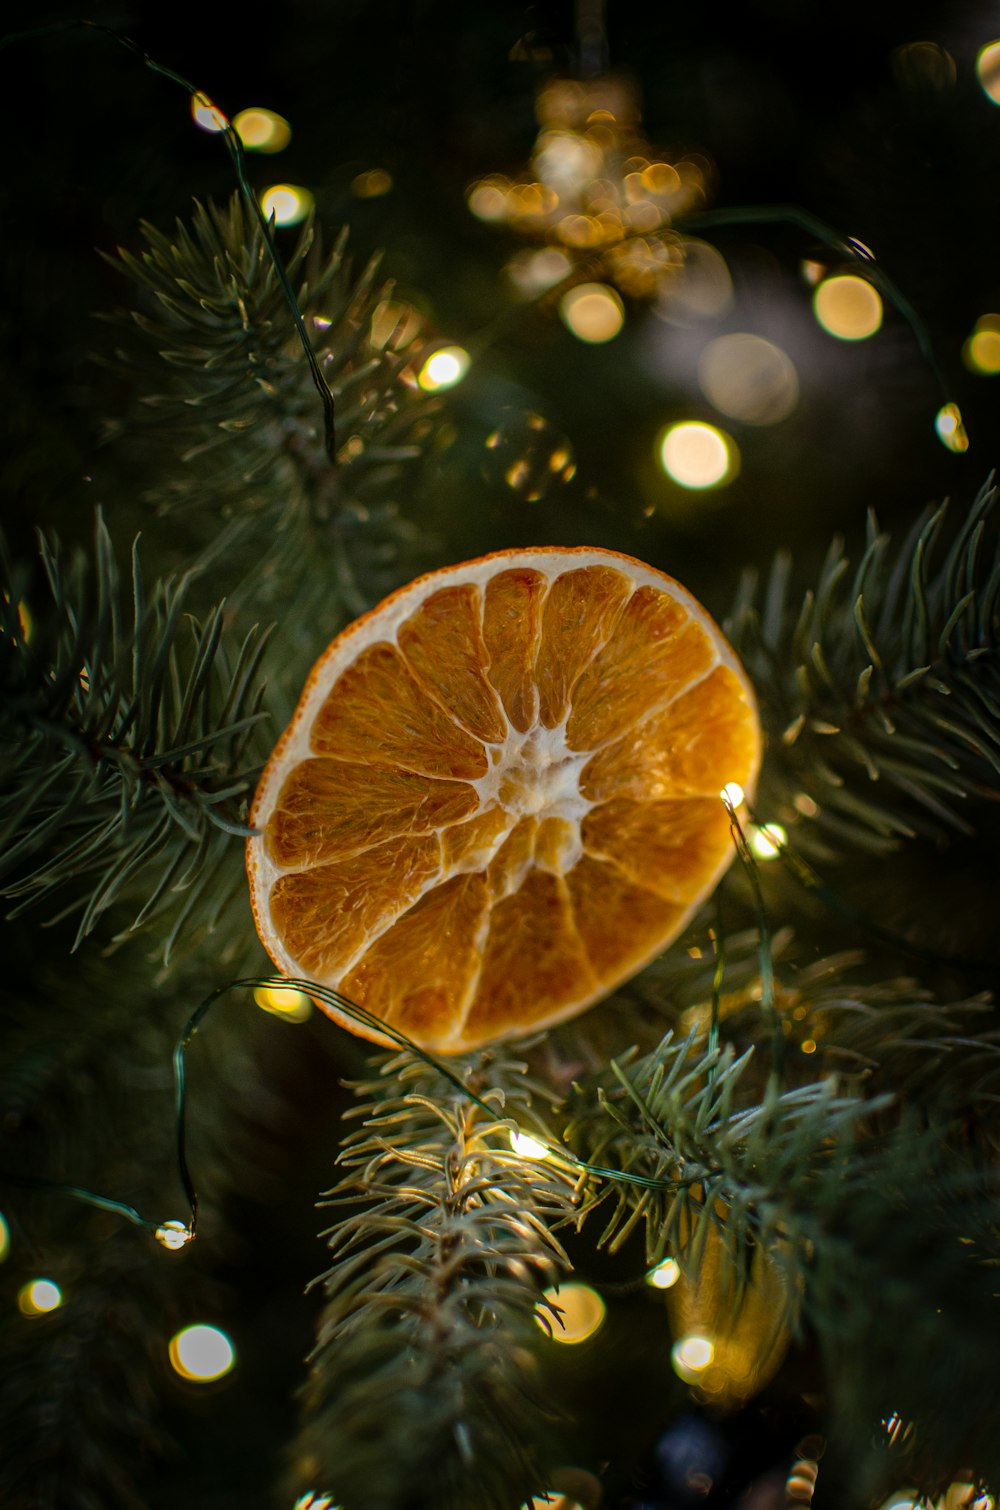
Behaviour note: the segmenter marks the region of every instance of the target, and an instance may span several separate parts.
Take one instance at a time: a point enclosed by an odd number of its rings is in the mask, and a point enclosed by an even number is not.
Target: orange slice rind
[[[551,548],[502,552],[420,577],[343,631],[320,657],[263,773],[252,808],[247,863],[255,922],[264,945],[280,970],[335,989],[423,1046],[448,1054],[553,1024],[581,1011],[645,965],[680,932],[734,856],[721,789],[731,782],[752,793],[760,758],[760,731],[752,689],[732,650],[704,609],[671,578],[629,557],[600,549]],[[377,1038],[343,1014],[324,1008],[353,1031]]]

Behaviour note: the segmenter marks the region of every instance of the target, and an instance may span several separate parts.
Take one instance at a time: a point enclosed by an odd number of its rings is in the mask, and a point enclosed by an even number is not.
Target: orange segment
[[[342,990],[350,999],[362,1001],[372,1012],[431,1048],[450,1037],[456,1015],[461,1012],[479,966],[482,926],[488,911],[489,896],[485,878],[481,873],[456,876],[425,895],[369,948],[357,966],[343,979]]]
[[[732,780],[752,794],[761,749],[753,692],[721,633],[673,580],[633,559],[603,550],[547,548],[504,552],[419,578],[342,633],[316,663],[292,721],[265,767],[251,812],[247,862],[255,921],[264,944],[280,969],[336,989],[420,1044],[453,1053],[569,1018],[608,992],[669,944],[710,891],[734,853],[720,790]],[[368,1037],[381,1037],[334,1006],[329,1014]]]
[[[566,879],[577,930],[593,970],[600,981],[619,982],[647,962],[663,937],[674,934],[683,923],[684,911],[681,907],[633,884],[613,865],[596,860],[585,854]]]
[[[581,825],[582,848],[593,857],[612,861],[630,881],[668,900],[684,905],[692,893],[709,884],[727,847],[729,820],[722,802],[711,798],[690,798],[664,802],[609,801],[587,813]]]
[[[434,835],[415,839],[399,839],[347,859],[280,877],[271,889],[268,903],[273,925],[285,947],[307,976],[332,985],[371,937],[418,898],[425,885],[437,875],[440,865],[440,846]]]
[[[342,759],[399,765],[433,776],[478,778],[488,770],[488,761],[482,745],[430,700],[395,647],[382,643],[363,651],[337,681],[315,719],[311,736],[312,748],[318,753],[335,755]]]
[[[580,677],[567,730],[567,741],[573,749],[592,749],[623,732],[712,666],[716,650],[704,629],[686,613],[682,605],[663,594],[644,587],[638,589],[623,609],[608,643]]]
[[[537,698],[533,677],[542,602],[546,588],[546,580],[538,570],[514,569],[500,572],[487,583],[484,600],[483,633],[488,658],[487,675],[500,696],[509,719],[517,730],[524,732],[532,726],[536,718]]]
[[[538,871],[531,871],[517,891],[494,905],[476,996],[464,1026],[466,1035],[472,1042],[495,1037],[514,1028],[525,1031],[551,1017],[568,998],[591,995],[597,983],[577,934],[564,880]]]
[[[475,789],[463,783],[430,779],[396,767],[376,766],[369,768],[326,757],[305,760],[293,769],[282,787],[275,818],[267,833],[266,846],[269,857],[283,869],[299,869],[372,847],[401,834],[421,834],[459,821],[479,809]]]
[[[746,788],[755,774],[757,754],[757,719],[744,682],[729,666],[719,666],[689,691],[620,740],[598,752],[583,770],[580,789],[584,797],[597,803],[616,796],[646,803],[676,796],[716,795],[727,782],[734,781]]]
[[[581,672],[607,639],[632,589],[631,583],[620,571],[600,566],[591,566],[575,571],[566,572],[554,581],[544,602],[535,672],[540,702],[539,717],[546,727],[552,728],[564,720],[569,708],[570,696]]]
[[[472,734],[488,742],[502,742],[507,732],[507,724],[495,693],[483,671],[486,660],[481,624],[481,594],[478,588],[469,585],[444,589],[431,596],[397,632],[397,644],[423,684],[430,688],[436,699]]]

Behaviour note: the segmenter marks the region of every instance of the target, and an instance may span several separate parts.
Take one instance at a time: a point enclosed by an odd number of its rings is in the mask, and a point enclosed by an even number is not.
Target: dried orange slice
[[[247,859],[254,916],[264,946],[282,971],[333,987],[425,1047],[452,1053],[570,1018],[639,969],[673,939],[727,867],[733,853],[720,790],[731,781],[750,791],[758,769],[761,737],[752,689],[734,654],[704,609],[671,578],[629,557],[597,548],[509,550],[426,575],[393,595],[337,636],[314,666],[292,720],[266,766],[253,804]]]

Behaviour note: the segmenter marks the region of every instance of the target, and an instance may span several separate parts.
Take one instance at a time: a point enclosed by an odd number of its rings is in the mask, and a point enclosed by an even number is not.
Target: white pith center
[[[593,752],[572,750],[567,746],[564,724],[551,729],[538,725],[524,734],[512,729],[503,745],[493,747],[494,763],[487,775],[472,783],[484,802],[496,797],[514,818],[533,816],[540,820],[551,817],[578,822],[592,805],[579,795],[580,773]]]

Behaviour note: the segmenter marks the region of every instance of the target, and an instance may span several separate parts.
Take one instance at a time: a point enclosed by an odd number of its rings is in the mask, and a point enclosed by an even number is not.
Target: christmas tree
[[[1000,1487],[997,1327],[995,804],[1000,792],[1000,563],[990,451],[1000,334],[993,240],[1000,40],[978,6],[812,14],[766,4],[655,16],[582,2],[570,6],[292,7],[238,33],[233,16],[38,17],[7,39],[3,381],[7,419],[0,617],[0,875],[6,907],[0,1107],[0,1501],[18,1510],[145,1506],[670,1510],[691,1505],[990,1508]],[[426,768],[399,741],[438,752],[448,677],[477,707],[456,716],[467,761],[499,746],[495,795],[474,764],[443,773],[480,803],[454,816],[427,820]],[[477,890],[509,930],[495,959],[462,910]],[[335,784],[309,789],[291,721],[333,760]],[[455,992],[470,959],[486,1005],[454,1034]],[[408,891],[415,844],[435,834],[432,889]],[[358,937],[339,965],[330,941],[343,917]],[[712,701],[681,697],[717,672]],[[516,745],[518,793],[503,793]]]

